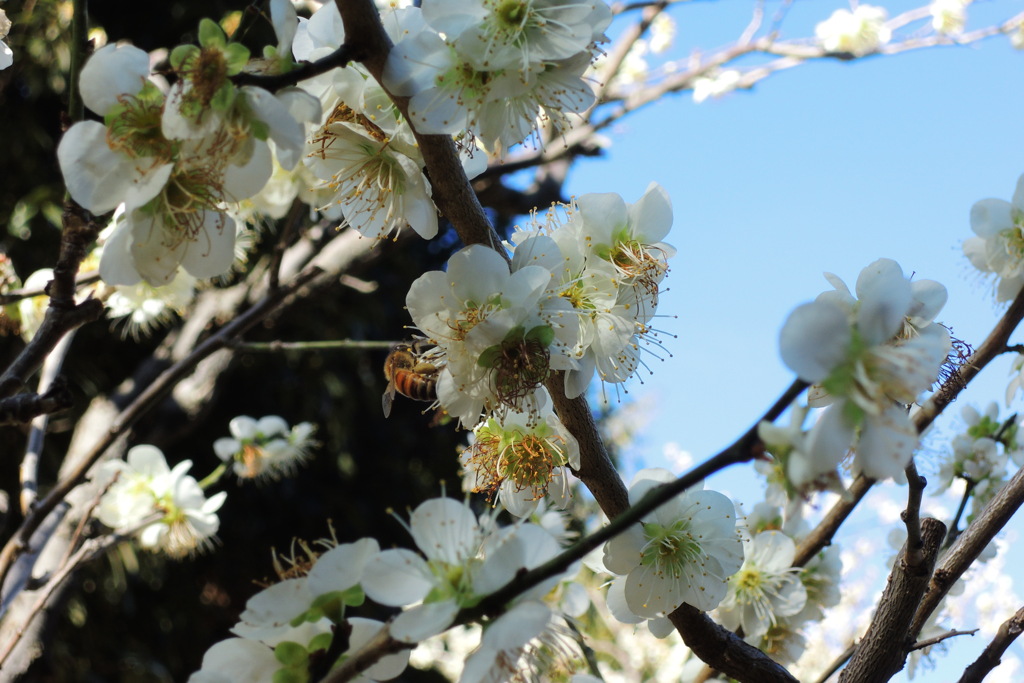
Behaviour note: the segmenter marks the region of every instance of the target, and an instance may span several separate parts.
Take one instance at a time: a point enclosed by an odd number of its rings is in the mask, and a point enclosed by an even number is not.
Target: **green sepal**
[[[249,61],[250,56],[250,52],[246,47],[239,43],[230,43],[223,49],[227,65],[227,71],[228,75],[234,75],[240,73]]]
[[[312,653],[320,651],[326,651],[330,646],[333,640],[333,633],[320,633],[312,638],[307,648],[308,652]]]
[[[308,652],[306,648],[297,643],[289,641],[284,641],[274,646],[274,656],[277,661],[288,667],[304,666],[308,659]]]
[[[481,367],[490,368],[495,367],[501,355],[502,350],[502,346],[499,344],[486,348],[480,355],[477,361],[477,365]]]
[[[359,607],[365,602],[366,596],[361,586],[358,584],[347,589],[341,593],[343,602],[346,606],[355,607]]]
[[[234,85],[227,81],[221,85],[213,96],[210,101],[210,105],[213,110],[223,113],[228,111],[231,107],[234,101],[236,92]]]
[[[340,623],[344,617],[344,595],[342,591],[333,591],[319,596],[314,600],[309,610],[305,613],[308,621],[316,621],[322,618],[327,618],[334,623]]]
[[[193,45],[178,45],[172,51],[169,60],[171,67],[176,71],[182,71],[186,62],[197,58],[200,53],[200,49]]]
[[[199,42],[202,47],[224,47],[227,42],[226,34],[218,24],[209,18],[203,18],[200,23],[198,32]]]
[[[276,671],[272,676],[272,683],[308,683],[308,672],[303,669],[284,668]]]
[[[269,138],[270,129],[268,125],[262,121],[254,119],[249,119],[249,126],[250,134],[258,140],[265,141]]]
[[[554,332],[553,328],[547,325],[541,325],[533,328],[525,334],[525,339],[538,341],[543,346],[548,348],[554,339]]]

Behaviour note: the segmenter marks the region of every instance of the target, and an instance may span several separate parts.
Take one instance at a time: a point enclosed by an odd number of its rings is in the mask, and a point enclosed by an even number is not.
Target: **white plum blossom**
[[[162,452],[154,446],[140,445],[128,450],[127,461],[115,460],[102,464],[93,478],[102,484],[113,481],[102,497],[95,513],[100,522],[119,532],[130,530],[152,516],[158,516],[157,520],[138,531],[139,542],[144,548],[166,552],[171,557],[183,557],[209,547],[220,524],[216,513],[226,498],[226,492],[221,492],[208,499],[194,478],[186,474],[193,462],[185,460],[170,469]]]
[[[124,333],[135,336],[148,334],[154,329],[170,321],[176,314],[180,315],[195,298],[197,279],[179,267],[171,282],[163,286],[155,287],[143,281],[130,285],[113,287],[106,301],[108,316],[112,318],[123,318],[125,322]]]
[[[512,680],[546,680],[543,676],[547,669],[571,658],[577,651],[571,632],[546,604],[538,601],[525,601],[517,604],[485,627],[478,648],[467,657],[458,683],[495,683]]]
[[[232,436],[217,439],[212,446],[220,460],[232,463],[233,470],[240,479],[276,479],[293,474],[299,465],[309,459],[316,442],[312,439],[315,428],[311,423],[303,422],[292,427],[280,416],[267,416],[257,420],[248,416],[240,416],[230,420],[229,427]]]
[[[160,119],[164,96],[149,79],[149,57],[144,51],[129,45],[108,44],[96,52],[84,65],[79,80],[83,101],[87,107],[105,118],[106,122],[85,121],[77,123],[66,132],[58,147],[58,158],[68,191],[76,202],[94,213],[105,213],[123,202],[131,210],[148,202],[163,190],[173,170],[174,147],[160,134]]]
[[[894,260],[880,259],[862,270],[856,285],[857,300],[837,277],[828,276],[836,289],[821,294],[816,301],[800,306],[790,315],[779,336],[782,360],[804,380],[819,386],[812,397],[811,406],[828,406],[809,434],[800,457],[790,458],[788,476],[798,486],[834,469],[851,448],[855,451],[854,470],[875,478],[899,477],[917,445],[918,437],[905,408],[934,383],[950,349],[950,336],[943,326],[930,322],[946,297],[936,282],[915,289]]]
[[[541,122],[549,122],[557,133],[569,127],[568,113],[581,113],[594,102],[594,92],[582,78],[612,16],[606,4],[599,1],[571,3],[560,0],[512,0],[508,2],[477,0],[469,3],[443,0],[425,5],[422,25],[406,24],[406,30],[389,54],[383,81],[394,94],[410,97],[409,118],[418,132],[433,134],[460,134],[470,130],[486,148],[498,154],[529,137]]]
[[[715,608],[727,594],[729,577],[743,564],[743,548],[736,529],[735,507],[727,497],[717,492],[691,488],[650,513],[642,522],[609,541],[604,547],[604,564],[609,571],[620,576],[612,585],[612,590],[620,593],[629,612],[641,619],[650,619],[671,613],[684,602],[705,611]],[[637,474],[629,490],[629,504],[636,504],[650,489],[675,479],[671,473],[662,469],[646,469]]]
[[[954,35],[962,32],[966,21],[966,8],[973,0],[934,0],[929,6],[929,11],[932,17],[931,26],[936,32],[947,35]]]
[[[569,305],[569,311],[558,314],[561,324],[575,326],[577,342],[567,353],[579,361],[579,366],[565,374],[565,391],[570,398],[582,395],[596,371],[603,382],[623,382],[631,376],[639,364],[639,340],[649,341],[652,334],[648,324],[655,315],[661,283],[668,271],[667,260],[675,250],[661,241],[671,228],[673,218],[670,200],[661,185],[652,183],[637,203],[627,204],[619,195],[611,193],[583,195],[569,205],[552,207],[541,219],[535,216],[528,226],[514,234],[513,270],[541,265],[554,274],[541,306],[551,309],[556,303]]]
[[[1011,202],[999,199],[984,199],[974,204],[970,213],[971,228],[977,235],[964,241],[963,250],[973,266],[985,274],[994,274],[996,281],[996,299],[1001,302],[1013,299],[1024,286],[1024,174],[1019,179]]]
[[[792,567],[796,546],[789,536],[779,531],[764,531],[744,541],[745,557],[743,565],[729,580],[729,592],[718,607],[718,613],[723,625],[732,630],[742,627],[745,638],[760,638],[783,617],[789,617],[797,614],[803,610],[808,598],[806,590],[798,575],[798,570]]]
[[[1024,389],[1024,354],[1018,354],[1011,366],[1011,373],[1012,377],[1007,388],[1005,397],[1006,405],[1009,406],[1018,392]]]
[[[508,409],[536,414],[539,409],[537,391],[553,370],[568,370],[576,366],[568,354],[575,343],[576,330],[558,319],[568,304],[541,309],[540,302],[551,280],[551,271],[534,264],[510,272],[508,263],[496,251],[481,245],[472,245],[461,250],[450,258],[447,271],[429,271],[413,282],[406,299],[406,305],[416,326],[436,347],[434,365],[442,368],[436,385],[439,403],[466,427],[477,425],[482,412]]]
[[[694,102],[699,104],[710,98],[717,98],[735,90],[742,76],[740,72],[734,69],[730,69],[700,77],[694,81],[692,95]]]
[[[308,674],[310,659],[328,650],[336,629],[346,624],[351,628],[346,653],[357,651],[374,637],[384,626],[381,622],[344,615],[345,608],[363,603],[364,596],[359,585],[367,566],[381,552],[375,540],[367,538],[353,543],[335,545],[322,554],[310,553],[311,566],[305,563],[292,566],[291,576],[269,586],[250,598],[232,631],[237,637],[215,644],[204,656],[202,669],[189,679],[193,683],[213,683],[220,676],[229,681],[267,681],[290,680]],[[358,681],[388,680],[402,673],[409,659],[408,651],[384,656],[359,676]]]
[[[885,25],[888,15],[884,8],[860,3],[852,11],[844,9],[837,10],[826,20],[816,25],[815,34],[824,49],[831,53],[847,53],[859,57],[874,51],[891,39],[891,30]]]
[[[406,642],[416,642],[442,632],[450,626],[459,609],[476,603],[479,599],[503,586],[521,570],[535,567],[554,557],[561,550],[554,537],[538,525],[523,523],[498,530],[488,518],[479,520],[465,504],[445,497],[422,502],[411,515],[409,530],[423,555],[404,549],[385,550],[367,564],[362,583],[367,596],[384,605],[408,607],[392,621],[391,636]],[[556,576],[517,596],[516,602],[533,600],[543,596],[564,577]]]
[[[497,492],[497,502],[516,517],[527,517],[537,508],[539,500],[544,497],[559,507],[565,508],[571,499],[568,468],[579,469],[580,459],[578,443],[553,412],[545,389],[537,416],[511,412],[501,418],[490,417],[473,428],[473,440],[460,457],[464,470],[463,483],[467,490],[486,493],[492,499]]]

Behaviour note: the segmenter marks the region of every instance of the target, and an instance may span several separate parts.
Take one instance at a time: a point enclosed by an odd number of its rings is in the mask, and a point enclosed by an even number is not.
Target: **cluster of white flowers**
[[[234,473],[241,479],[276,479],[293,474],[297,467],[311,457],[311,451],[316,445],[313,436],[316,427],[308,422],[302,422],[292,427],[280,416],[266,416],[258,420],[247,416],[240,416],[230,420],[229,427],[232,436],[218,439],[213,444],[214,451],[221,460],[232,463]]]
[[[348,651],[356,651],[384,626],[346,613],[367,597],[382,605],[405,608],[388,625],[390,636],[412,644],[448,630],[461,608],[471,607],[523,571],[537,566],[557,555],[560,542],[544,527],[529,522],[501,528],[489,516],[478,519],[465,504],[445,497],[425,501],[410,515],[409,530],[422,554],[403,549],[381,550],[373,538],[335,546],[319,556],[307,548],[309,559],[293,561],[280,580],[251,598],[232,632],[238,637],[214,645],[204,657],[202,669],[190,679],[193,683],[293,680],[284,675],[308,671],[310,659],[329,646],[333,635],[344,622],[352,628]],[[552,589],[576,573],[575,566],[566,573],[547,580],[515,598],[502,616],[487,624],[476,648],[465,660],[460,680],[466,683],[506,679],[512,665],[515,671],[533,671],[544,663],[537,657],[550,654],[546,646],[561,646],[560,618],[542,599],[554,594]],[[362,674],[361,680],[384,680],[399,675],[410,658],[407,652],[385,657]]]
[[[948,330],[933,321],[947,299],[945,287],[931,280],[908,280],[897,262],[882,258],[862,270],[856,285],[856,299],[838,276],[825,274],[836,289],[822,293],[815,301],[802,305],[792,312],[779,335],[782,360],[802,379],[813,384],[809,401],[811,407],[827,407],[808,434],[798,426],[779,444],[780,433],[761,433],[771,452],[789,452],[785,475],[799,488],[833,471],[851,449],[855,454],[853,469],[875,478],[900,477],[918,443],[918,435],[908,416],[908,407],[936,381],[951,346]]]
[[[190,677],[190,683],[231,683],[237,681],[268,683],[284,680],[307,680],[311,658],[322,655],[337,634],[347,633],[348,647],[342,657],[353,651],[357,651],[379,633],[385,624],[369,619],[345,616],[346,607],[360,604],[364,597],[359,585],[366,566],[380,552],[377,542],[371,539],[363,539],[354,543],[337,545],[319,556],[314,553],[303,563],[292,567],[292,575],[270,586],[251,598],[232,631],[237,637],[220,642],[211,647],[204,656],[201,669]],[[361,674],[361,681],[389,680],[403,673],[410,654],[406,651],[385,656]]]
[[[967,429],[952,439],[950,452],[940,465],[937,479],[938,493],[949,489],[957,478],[967,483],[965,494],[971,496],[975,513],[984,507],[1006,481],[1008,462],[1012,461],[1018,468],[1024,465],[1024,450],[1017,440],[1022,420],[1013,415],[1001,422],[997,403],[991,402],[983,413],[971,406],[965,406],[960,413]]]
[[[805,623],[822,619],[824,608],[835,606],[840,600],[839,585],[841,566],[838,546],[831,546],[817,555],[803,568],[792,567],[797,544],[811,528],[799,517],[783,518],[778,507],[760,502],[745,520],[744,564],[730,579],[728,593],[716,612],[720,623],[731,629],[742,627],[745,640],[758,647],[778,661],[788,664],[798,661],[804,650],[805,644],[801,629]]]
[[[816,38],[827,52],[849,54],[859,57],[875,51],[891,39],[891,31],[885,25],[888,15],[884,8],[860,3],[852,11],[844,9],[837,10],[826,20],[818,24],[815,29]]]
[[[737,530],[735,506],[729,498],[715,491],[691,488],[655,510],[638,525],[615,537],[605,545],[603,562],[606,569],[617,576],[608,590],[608,606],[613,616],[625,623],[638,623],[649,619],[652,633],[663,637],[673,630],[666,616],[685,602],[704,611],[714,609],[727,594],[729,578],[743,565],[743,546]],[[629,489],[629,503],[636,504],[649,490],[676,479],[668,470],[653,468],[638,472]]]
[[[93,55],[82,70],[79,87],[86,106],[105,120],[77,122],[62,138],[57,154],[69,193],[82,206],[95,213],[106,213],[123,202],[125,215],[106,242],[100,264],[101,277],[110,285],[133,285],[143,280],[156,287],[172,282],[181,267],[197,279],[222,275],[234,262],[235,222],[225,211],[227,203],[238,202],[259,192],[271,175],[273,154],[284,167],[295,166],[305,141],[304,121],[316,121],[320,115],[318,100],[295,87],[273,94],[255,87],[236,88],[229,79],[247,64],[250,53],[242,45],[230,42],[216,23],[203,19],[199,29],[200,46],[182,45],[172,50],[170,62],[178,80],[169,89],[150,75],[150,58],[143,50],[127,45],[106,45]]]
[[[975,268],[986,274],[993,274],[996,280],[995,287],[996,297],[999,302],[1013,300],[1024,286],[1024,174],[1019,179],[1011,202],[1000,199],[986,199],[976,202],[970,211],[970,225],[976,236],[963,241],[963,251]]]
[[[163,552],[172,557],[183,557],[204,549],[212,544],[214,535],[219,527],[219,520],[216,514],[226,498],[226,492],[221,492],[207,499],[197,481],[187,474],[193,462],[186,460],[169,469],[163,453],[153,445],[138,445],[127,451],[127,461],[115,460],[103,463],[92,477],[101,486],[109,486],[101,498],[94,514],[102,523],[118,532],[130,531],[152,517],[157,519],[138,531],[138,539],[143,548]]]
[[[566,1],[562,0],[427,0],[418,19],[403,24],[405,32],[389,55],[384,76],[385,84],[394,94],[411,97],[408,114],[419,133],[446,134],[472,133],[488,150],[497,153],[528,138],[539,125],[551,125],[557,132],[568,127],[567,113],[581,113],[593,104],[595,96],[583,77],[611,19],[611,10],[603,0]]]

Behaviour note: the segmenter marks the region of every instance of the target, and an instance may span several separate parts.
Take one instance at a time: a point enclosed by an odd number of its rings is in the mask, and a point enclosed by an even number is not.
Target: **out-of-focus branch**
[[[38,493],[37,468],[45,437],[48,421],[48,414],[57,410],[43,410],[33,418],[25,454],[18,472],[21,482],[20,504],[21,514],[26,515],[35,503]],[[46,358],[41,371],[38,388],[43,393],[40,399],[48,399],[56,404],[58,410],[70,406],[73,400],[70,390],[64,381],[59,380],[58,374],[74,336],[73,330],[60,340],[52,353]]]
[[[1006,650],[1024,630],[1024,608],[1020,608],[1013,616],[1001,624],[994,638],[985,648],[975,661],[968,665],[958,683],[980,683],[1001,661],[1001,657]]]
[[[87,472],[117,438],[162,398],[203,359],[227,345],[228,341],[239,337],[279,308],[287,298],[322,273],[318,267],[310,267],[286,286],[274,291],[196,347],[192,353],[166,370],[117,416],[103,437],[66,478],[59,482],[29,515],[15,534],[0,552],[0,583],[5,578],[14,560],[29,548],[31,536],[50,511],[76,486],[84,479]]]
[[[867,632],[858,645],[852,658],[840,676],[840,683],[856,681],[886,681],[903,668],[908,652],[914,641],[907,633],[919,602],[926,589],[946,531],[944,523],[932,518],[927,518],[921,521],[920,548],[913,548],[909,539],[895,562],[887,584]]]

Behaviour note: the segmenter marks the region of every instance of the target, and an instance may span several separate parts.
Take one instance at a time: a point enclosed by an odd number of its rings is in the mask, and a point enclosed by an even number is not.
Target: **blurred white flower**
[[[138,533],[139,542],[144,548],[166,552],[171,557],[182,557],[203,550],[212,545],[219,523],[216,511],[222,506],[227,494],[221,492],[208,499],[193,477],[186,475],[193,462],[185,460],[170,469],[162,452],[154,446],[140,445],[128,450],[127,461],[109,461],[100,466],[94,478],[104,484],[116,478],[102,497],[95,513],[101,522],[118,532],[128,530],[153,515],[161,515],[159,520],[142,528]]]
[[[837,10],[826,20],[816,25],[815,34],[824,49],[831,53],[847,53],[859,57],[874,51],[891,39],[891,31],[884,25],[888,15],[884,8],[860,3],[853,11],[842,9]]]
[[[233,461],[233,470],[240,479],[276,479],[293,474],[298,466],[310,458],[312,449],[317,445],[313,438],[315,427],[311,423],[303,422],[291,427],[280,416],[267,416],[257,420],[247,416],[240,416],[231,420],[229,427],[232,436],[216,439],[212,448],[222,461]]]

